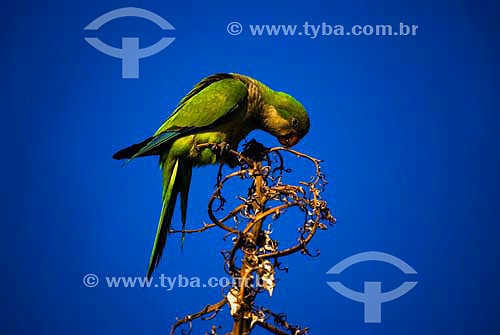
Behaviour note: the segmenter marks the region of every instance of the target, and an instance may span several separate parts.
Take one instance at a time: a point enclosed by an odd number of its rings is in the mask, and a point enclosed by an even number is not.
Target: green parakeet
[[[152,137],[119,151],[113,155],[113,159],[130,159],[146,156],[159,155],[163,178],[163,206],[147,274],[149,278],[159,262],[165,245],[177,197],[180,193],[182,227],[185,229],[188,195],[193,167],[209,164],[224,163],[223,158],[208,148],[201,150],[195,150],[196,144],[209,143],[228,144],[232,149],[237,149],[239,142],[255,129],[262,129],[277,137],[280,143],[285,146],[293,146],[308,132],[310,125],[309,118],[302,104],[288,94],[274,91],[259,81],[243,75],[219,73],[208,77],[197,84],[180,102],[177,108]]]

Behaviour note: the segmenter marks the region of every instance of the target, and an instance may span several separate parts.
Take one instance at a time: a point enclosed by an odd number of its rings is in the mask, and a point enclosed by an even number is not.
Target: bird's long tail
[[[162,193],[163,203],[161,215],[159,221],[157,232],[147,272],[147,277],[150,278],[154,270],[157,266],[160,260],[166,241],[167,235],[169,231],[177,197],[180,192],[181,206],[182,227],[183,231],[186,223],[187,203],[188,195],[191,178],[192,169],[191,165],[180,159],[171,157],[169,154],[166,154],[160,158],[160,164],[162,169],[163,179],[163,191]],[[182,244],[184,241],[184,233],[182,239]]]

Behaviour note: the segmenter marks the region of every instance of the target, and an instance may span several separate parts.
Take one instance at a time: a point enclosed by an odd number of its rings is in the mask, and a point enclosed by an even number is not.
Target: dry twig
[[[211,320],[225,304],[229,305],[234,322],[230,335],[247,335],[257,325],[275,334],[307,334],[308,328],[289,325],[284,314],[276,314],[264,308],[255,306],[255,299],[258,294],[267,291],[271,296],[275,285],[274,278],[275,270],[283,270],[279,258],[298,252],[313,256],[306,247],[319,229],[327,229],[328,225],[336,223],[327,205],[321,196],[326,181],[321,171],[320,160],[300,152],[285,147],[267,148],[253,140],[245,145],[243,152],[232,150],[226,150],[225,155],[230,155],[239,162],[240,169],[222,177],[220,169],[215,190],[208,203],[208,214],[212,223],[205,223],[200,229],[184,230],[185,233],[202,232],[210,228],[219,227],[234,237],[231,251],[223,251],[226,272],[233,278],[233,285],[223,300],[215,304],[207,306],[199,312],[180,319],[172,326],[170,335],[182,324],[189,324],[188,334],[192,329],[192,320],[208,315]],[[278,249],[279,242],[271,238],[271,226],[276,223],[282,213],[293,207],[304,213],[304,221],[298,226],[299,235],[296,244],[283,249]],[[246,197],[239,197],[242,203],[220,219],[216,217],[215,212],[223,209],[225,202],[222,191],[227,182],[235,177],[253,180]],[[315,172],[310,181],[293,185],[283,184],[284,174],[292,171],[285,168],[283,153],[289,153],[311,162]],[[217,152],[223,152],[216,144],[203,144],[198,146],[198,150],[211,149]],[[271,221],[267,229],[263,230],[263,223],[267,218]],[[210,334],[216,334],[217,327],[213,326]],[[257,276],[260,280],[260,285],[255,285]],[[235,225],[228,224],[232,218]],[[215,202],[219,204],[218,208],[214,209]],[[274,325],[268,322],[269,318],[273,320]],[[243,221],[246,225],[240,228]]]

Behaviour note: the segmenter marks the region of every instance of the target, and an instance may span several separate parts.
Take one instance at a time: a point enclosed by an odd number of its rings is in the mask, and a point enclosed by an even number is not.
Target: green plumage
[[[114,155],[115,159],[134,158],[159,154],[163,180],[162,200],[163,204],[156,236],[147,272],[149,278],[159,263],[170,227],[177,197],[180,195],[182,228],[184,230],[187,218],[187,204],[193,166],[212,164],[224,161],[210,149],[196,150],[196,145],[204,143],[227,143],[233,148],[237,148],[238,144],[250,131],[260,128],[278,137],[282,143],[293,145],[309,130],[309,120],[304,108],[298,101],[283,93],[275,92],[263,84],[245,76],[234,74],[216,74],[202,80],[183,98],[173,113],[152,136],[144,141],[121,150]],[[182,235],[182,245],[185,239]],[[250,90],[252,84],[254,89]]]
[[[173,128],[194,127],[204,127],[212,125],[215,122],[230,113],[239,106],[247,94],[247,87],[243,82],[231,79],[223,79],[213,83],[203,89],[186,101],[181,103],[178,109],[165,122],[154,135],[160,134]]]

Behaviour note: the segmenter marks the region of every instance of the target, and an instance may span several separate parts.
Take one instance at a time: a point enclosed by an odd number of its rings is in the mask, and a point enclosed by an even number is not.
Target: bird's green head
[[[309,131],[310,123],[308,115],[303,105],[290,95],[282,92],[268,92],[264,96],[264,104],[262,112],[262,119],[263,129],[276,136],[281,144],[287,147],[290,147],[298,143]]]

